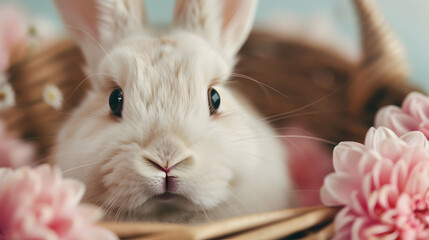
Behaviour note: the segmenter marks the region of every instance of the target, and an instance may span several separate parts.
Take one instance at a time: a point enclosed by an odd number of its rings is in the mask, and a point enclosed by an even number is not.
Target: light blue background
[[[406,48],[412,71],[412,80],[429,91],[429,0],[376,0],[385,17],[397,34]],[[296,14],[305,18],[310,18],[316,15],[326,17],[343,34],[356,46],[359,44],[358,33],[358,28],[356,23],[354,11],[351,6],[351,0],[260,0],[257,13],[256,24],[259,25],[271,16],[281,14],[286,12]],[[146,0],[146,4],[150,23],[163,24],[171,22],[174,0]],[[31,14],[44,16],[55,21],[60,26],[60,22],[54,8],[53,3],[49,0],[0,0],[0,3],[11,2],[24,5],[28,9]]]

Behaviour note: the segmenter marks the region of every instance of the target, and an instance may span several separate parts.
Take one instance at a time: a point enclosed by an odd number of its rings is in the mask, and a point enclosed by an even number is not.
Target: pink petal
[[[372,170],[371,174],[374,186],[374,187],[378,189],[379,188],[385,184],[389,183],[393,166],[392,162],[386,159],[382,159],[375,164]]]
[[[391,225],[395,225],[396,223],[396,218],[398,214],[396,210],[393,209],[389,209],[385,211],[380,217],[381,222]]]
[[[332,197],[330,193],[326,188],[326,187],[325,183],[320,190],[320,199],[323,205],[330,206],[339,206],[343,205],[343,204]],[[326,182],[326,177],[325,180]]]
[[[397,240],[399,237],[399,235],[397,231],[395,231],[389,234],[387,234],[383,236],[382,237],[383,240]]]
[[[346,172],[350,174],[356,173],[356,170],[359,163],[359,161],[364,151],[363,149],[363,145],[353,144],[351,144],[347,142],[343,142],[334,148],[333,156],[333,160],[334,170],[337,172]]]
[[[373,218],[377,218],[377,215],[375,211],[376,206],[378,202],[378,193],[375,191],[371,193],[371,194],[367,200],[367,205],[369,217]]]
[[[419,163],[413,170],[410,174],[409,178],[406,184],[404,191],[410,194],[411,195],[420,195],[423,197],[422,195],[428,191],[429,187],[429,175],[428,177],[429,169],[428,164],[424,163]]]
[[[374,151],[369,151],[365,153],[364,153],[361,159],[360,160],[358,167],[356,168],[359,174],[359,176],[364,176],[368,173],[372,171],[373,166],[379,161],[381,161],[382,157],[380,154]]]
[[[405,113],[401,109],[396,106],[388,106],[382,108],[376,115],[375,122],[375,126],[378,127],[384,126],[394,131],[398,135],[400,136],[410,131],[417,130],[418,128],[418,121],[411,116]]]
[[[79,215],[85,217],[83,218],[89,219],[93,221],[97,221],[101,219],[103,216],[103,211],[99,208],[95,208],[95,207],[91,205],[81,204],[78,210],[79,211]]]
[[[402,108],[403,108],[405,112],[410,114],[421,122],[429,120],[429,98],[421,93],[413,92],[408,95],[404,101],[403,104]]]
[[[349,141],[343,141],[345,142],[341,142],[340,144],[348,147],[348,148],[355,149],[353,150],[364,152],[366,148],[363,144],[355,142]]]
[[[391,117],[391,129],[399,136],[401,136],[406,133],[411,131],[415,131],[418,130],[419,125],[416,119],[404,113],[399,113],[401,114],[396,114],[392,116]]]
[[[366,210],[366,203],[364,199],[361,199],[363,198],[358,195],[360,195],[359,192],[355,191],[351,193],[350,200],[349,208],[353,210],[354,212],[355,213],[361,215],[365,214]],[[364,208],[365,207],[365,210]]]
[[[350,240],[351,238],[351,233],[350,229],[343,229],[340,231],[336,231],[334,236],[333,236],[332,240]]]
[[[346,174],[335,173],[327,176],[324,181],[324,184],[321,190],[321,199],[324,204],[329,206],[333,206],[344,205],[348,203],[352,192],[356,190],[356,183],[354,179]]]
[[[73,206],[79,203],[83,196],[85,191],[85,185],[81,182],[74,180],[70,179],[66,179],[65,181],[64,179],[64,185],[67,185],[68,191],[64,197],[65,198],[61,198],[61,202],[60,205],[64,207],[68,207]]]
[[[396,138],[390,138],[385,140],[379,144],[379,153],[385,158],[387,158],[396,162],[398,158],[400,158],[402,154],[403,150],[406,146],[406,144],[402,141]]]
[[[358,218],[353,222],[351,232],[352,240],[361,240],[363,236],[364,232],[364,230],[367,226],[368,225],[367,220],[361,217],[359,218]]]
[[[365,138],[364,143],[364,145],[370,148],[373,144],[376,131],[376,128],[372,127],[368,130],[368,131]]]
[[[425,135],[418,131],[411,131],[413,132],[409,132],[401,136],[401,139],[411,146],[421,147],[425,147],[427,144],[427,139]]]
[[[425,136],[427,138],[429,138],[429,122],[423,122],[419,124],[418,130],[422,132]]]
[[[392,170],[391,180],[390,180],[392,185],[396,186],[400,193],[401,192],[404,190],[406,184],[408,172],[408,166],[405,161],[401,160],[395,164],[395,165]]]
[[[387,238],[386,237],[387,234],[393,230],[392,226],[381,224],[374,224],[365,229],[365,233],[364,235],[369,238],[367,239],[376,238],[376,236],[378,236],[382,235],[384,237],[381,239],[389,239]],[[392,238],[388,238],[390,239]],[[395,239],[394,237],[393,239]]]
[[[376,114],[374,122],[374,126],[377,128],[383,126],[390,128],[392,127],[390,119],[392,115],[398,113],[402,113],[403,111],[399,107],[395,106],[385,106],[378,110],[378,111]]]
[[[396,201],[398,197],[398,191],[396,186],[392,185],[384,185],[379,191],[379,197],[378,202],[382,208],[383,207],[384,209],[388,209],[394,207],[395,207]]]
[[[410,197],[406,194],[401,194],[398,199],[396,207],[396,209],[398,209],[399,214],[410,214],[411,212],[410,205],[411,207],[411,201]]]
[[[395,133],[391,130],[387,128],[383,127],[380,127],[376,129],[374,128],[370,128],[370,129],[367,133],[365,140],[365,146],[369,147],[371,149],[375,150],[379,150],[380,146],[379,146],[381,142],[388,138],[392,138],[396,139],[398,138]]]
[[[347,225],[348,225],[353,222],[356,217],[356,216],[350,208],[346,207],[344,207],[338,212],[335,218],[335,229],[338,230],[345,227]]]
[[[418,239],[416,238],[417,236],[416,229],[414,229],[410,227],[408,228],[403,229],[400,235],[400,238],[403,239]]]
[[[373,185],[372,183],[371,174],[366,174],[363,178],[361,185],[362,193],[364,198],[367,199],[369,198],[373,189],[372,186]]]

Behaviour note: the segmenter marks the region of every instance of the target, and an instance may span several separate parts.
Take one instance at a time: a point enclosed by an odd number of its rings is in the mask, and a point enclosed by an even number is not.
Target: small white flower
[[[60,90],[54,85],[47,85],[44,89],[43,94],[43,98],[44,102],[53,107],[54,109],[59,110],[62,108],[63,98],[63,96]]]
[[[31,23],[28,28],[27,38],[28,44],[30,51],[35,51],[46,45],[48,43],[55,39],[58,35],[58,31],[56,27],[49,21],[47,19],[41,18],[35,18],[31,20]]]
[[[0,111],[14,106],[15,104],[15,94],[10,84],[6,83],[1,83],[0,81]]]

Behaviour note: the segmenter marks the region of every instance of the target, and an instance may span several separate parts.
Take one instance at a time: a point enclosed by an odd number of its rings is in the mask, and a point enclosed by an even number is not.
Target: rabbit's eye
[[[114,115],[118,117],[122,117],[123,98],[123,93],[121,89],[119,87],[111,92],[109,99],[109,105],[111,109],[113,115]]]
[[[209,88],[208,93],[209,106],[210,114],[211,116],[215,114],[217,111],[220,105],[220,97],[217,91],[213,88]]]

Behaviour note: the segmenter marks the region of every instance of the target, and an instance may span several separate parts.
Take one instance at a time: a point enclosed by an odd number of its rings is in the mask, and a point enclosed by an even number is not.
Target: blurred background
[[[356,23],[355,14],[350,1],[344,0],[260,0],[257,13],[255,28],[271,29],[286,34],[292,34],[333,46],[343,54],[353,59],[357,59],[359,55],[359,41],[358,28]],[[429,45],[429,31],[428,27],[429,19],[429,0],[414,0],[410,1],[398,0],[376,0],[385,17],[399,37],[406,49],[411,67],[413,82],[429,91]],[[56,33],[63,34],[63,28],[51,0],[0,0],[0,5],[11,4],[18,5],[25,9],[30,19],[34,18],[47,20],[54,26]],[[148,11],[149,22],[154,25],[164,25],[171,23],[174,0],[164,0],[160,1],[146,0]]]

